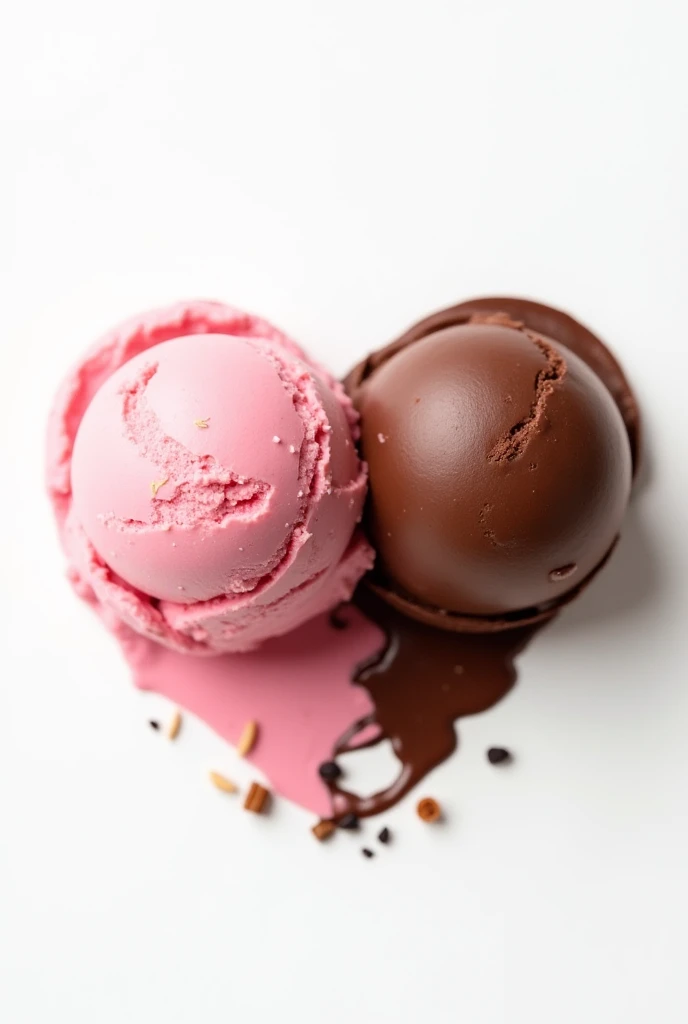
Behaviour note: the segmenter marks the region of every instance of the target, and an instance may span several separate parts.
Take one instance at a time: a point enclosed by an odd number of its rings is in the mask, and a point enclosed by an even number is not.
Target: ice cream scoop
[[[538,620],[572,597],[604,563],[616,541],[630,492],[633,448],[637,447],[637,418],[634,400],[617,364],[596,338],[562,313],[520,300],[486,300],[462,305],[431,317],[357,367],[346,382],[362,418],[362,451],[370,466],[369,530],[379,556],[373,584],[398,609],[422,621],[448,629],[485,631]],[[528,323],[550,323],[555,336],[547,336]],[[579,355],[555,337],[561,331],[579,351]],[[599,374],[600,367],[615,395]]]
[[[366,492],[366,474],[356,452],[357,417],[342,388],[285,336],[263,321],[215,303],[192,303],[149,314],[115,331],[79,366],[62,391],[54,416],[50,482],[75,580],[114,618],[179,650],[203,653],[250,650],[269,637],[281,635],[349,596],[358,580],[372,562],[372,551],[356,530]]]

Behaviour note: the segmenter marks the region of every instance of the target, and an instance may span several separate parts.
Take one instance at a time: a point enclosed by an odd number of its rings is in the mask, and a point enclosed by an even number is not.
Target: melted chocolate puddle
[[[375,711],[354,723],[335,745],[334,756],[389,740],[402,768],[396,780],[387,788],[370,796],[362,797],[343,788],[338,779],[327,782],[335,804],[335,821],[350,812],[362,817],[378,814],[392,807],[432,770],[455,751],[458,740],[454,722],[459,718],[484,711],[496,704],[512,687],[517,677],[514,660],[542,627],[542,623],[491,634],[460,634],[429,627],[401,615],[366,588],[359,588],[354,601],[365,615],[385,632],[387,642],[384,650],[356,668],[353,680],[369,692]],[[374,730],[374,735],[358,743],[355,738],[364,731],[368,734]],[[335,615],[338,627],[342,628],[343,617],[341,611]]]

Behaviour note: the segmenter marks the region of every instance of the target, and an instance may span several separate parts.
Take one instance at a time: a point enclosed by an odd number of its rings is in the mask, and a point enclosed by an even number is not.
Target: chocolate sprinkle
[[[359,817],[351,811],[342,816],[338,823],[339,827],[346,830],[354,830],[358,828],[359,824]]]
[[[391,839],[391,834],[389,828],[384,827],[378,835],[378,840],[383,844],[388,844]]]
[[[320,764],[318,771],[320,776],[325,780],[332,781],[341,777],[343,773],[339,765],[334,761],[328,761]]]
[[[495,765],[504,764],[512,760],[512,755],[507,749],[498,747],[490,747],[487,752],[487,758],[491,765]]]
[[[362,848],[362,851],[363,855],[367,858],[371,858],[375,856],[374,851],[368,848]]]
[[[149,720],[149,725],[152,729],[157,730],[161,729],[160,728],[160,724],[158,721],[154,720]]]

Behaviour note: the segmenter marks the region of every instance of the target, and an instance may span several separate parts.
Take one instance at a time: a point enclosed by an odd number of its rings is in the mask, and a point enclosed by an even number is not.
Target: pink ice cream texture
[[[366,470],[356,454],[356,415],[341,386],[293,342],[267,322],[218,303],[192,302],[144,315],[109,333],[71,374],[58,396],[49,431],[48,483],[73,581],[81,595],[95,602],[112,627],[123,622],[139,633],[179,652],[206,654],[252,650],[269,637],[281,636],[348,597],[372,561],[372,552],[357,528],[366,492]]]

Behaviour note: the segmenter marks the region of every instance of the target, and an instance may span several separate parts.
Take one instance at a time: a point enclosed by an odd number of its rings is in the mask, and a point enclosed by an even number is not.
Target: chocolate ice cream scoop
[[[378,567],[371,583],[390,604],[417,619],[446,629],[484,631],[537,621],[549,615],[578,592],[606,560],[615,543],[629,495],[637,437],[637,407],[622,372],[602,343],[567,315],[525,300],[487,299],[465,304],[432,316],[357,367],[346,381],[362,420],[362,448],[370,469],[369,529],[378,551]]]

